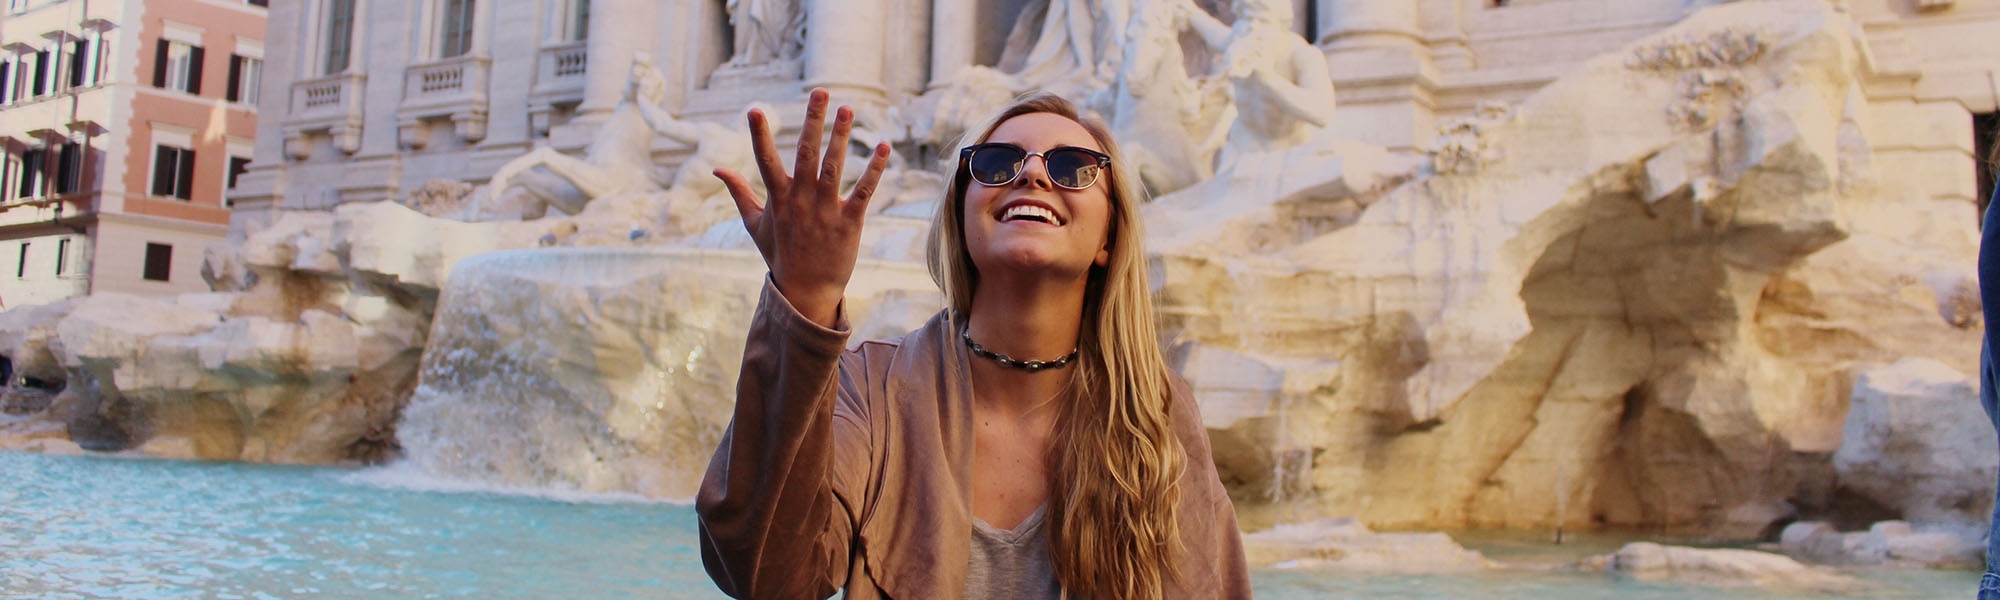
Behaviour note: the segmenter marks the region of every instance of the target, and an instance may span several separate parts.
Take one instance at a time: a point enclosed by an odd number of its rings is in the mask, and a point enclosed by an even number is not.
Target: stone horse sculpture
[[[504,164],[489,181],[487,202],[476,202],[467,208],[466,220],[529,219],[542,217],[550,210],[576,216],[592,201],[612,195],[674,193],[672,203],[683,209],[725,191],[710,174],[717,167],[745,169],[752,165],[753,155],[743,131],[718,124],[678,119],[659,106],[665,95],[665,78],[643,53],[635,56],[624,98],[580,159],[544,146]],[[694,152],[677,170],[667,189],[656,179],[651,147],[656,134],[695,148]]]
[[[1309,142],[1329,124],[1335,107],[1335,94],[1324,53],[1290,29],[1291,9],[1288,3],[1269,0],[1234,0],[1232,7],[1238,18],[1233,25],[1225,25],[1188,0],[1181,0],[1190,25],[1211,49],[1221,53],[1221,72],[1231,85],[1231,102],[1237,113],[1218,162],[1223,169],[1231,165],[1235,158],[1250,154],[1286,151]]]
[[[579,214],[590,201],[615,194],[662,191],[662,187],[652,176],[651,144],[656,131],[641,106],[657,106],[665,97],[664,78],[646,56],[634,58],[631,79],[624,91],[624,98],[580,158],[567,155],[547,146],[539,147],[501,166],[489,181],[484,198],[478,197],[466,207],[465,220],[536,219],[554,211],[569,215]]]
[[[1235,112],[1220,86],[1205,86],[1190,76],[1185,67],[1186,55],[1180,41],[1180,33],[1190,27],[1190,10],[1201,10],[1182,0],[1137,0],[1125,34],[1124,58],[1111,89],[1111,127],[1124,144],[1126,154],[1150,193],[1156,196],[1171,193],[1212,177],[1214,173],[1213,158],[1222,145]]]

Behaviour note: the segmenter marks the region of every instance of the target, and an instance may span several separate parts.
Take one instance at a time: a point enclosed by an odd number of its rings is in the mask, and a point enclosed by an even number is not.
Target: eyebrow
[[[1107,150],[1089,145],[1074,143],[1062,143],[1060,142],[1043,149],[1044,150],[1065,147],[1072,147],[1085,149],[1108,154]],[[1033,151],[1036,151],[1021,142],[1017,141],[994,139],[990,139],[985,143],[996,143],[1012,145]]]

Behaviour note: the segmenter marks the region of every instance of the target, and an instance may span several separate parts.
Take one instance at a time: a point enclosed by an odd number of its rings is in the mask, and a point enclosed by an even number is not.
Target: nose
[[[1035,153],[1022,158],[1021,172],[1016,178],[1014,183],[1018,186],[1031,186],[1043,189],[1053,189],[1054,185],[1052,180],[1047,171],[1047,159],[1039,153]],[[1036,163],[1040,163],[1040,167],[1033,167]]]

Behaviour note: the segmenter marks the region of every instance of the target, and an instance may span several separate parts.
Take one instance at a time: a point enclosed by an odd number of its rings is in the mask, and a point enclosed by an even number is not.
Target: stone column
[[[977,8],[975,0],[936,0],[932,8],[931,67],[926,90],[948,85],[959,71],[975,64],[976,44],[978,36],[977,26],[972,16],[976,14]]]
[[[1341,137],[1366,141],[1398,150],[1421,150],[1435,134],[1435,113],[1432,107],[1438,74],[1429,49],[1424,41],[1419,1],[1407,0],[1312,0],[1318,2],[1320,38],[1317,44],[1325,50],[1340,105],[1330,125]]]
[[[885,98],[884,56],[887,36],[895,34],[889,30],[890,22],[886,0],[804,0],[807,14],[807,37],[804,50],[804,88],[825,87],[836,95],[857,96],[878,101]]]
[[[1417,3],[1410,0],[1316,0],[1319,4],[1319,13],[1321,39],[1316,42],[1334,47],[1371,46],[1421,45]]]
[[[596,122],[608,117],[621,101],[623,88],[629,80],[630,67],[634,53],[651,47],[651,28],[657,23],[656,12],[659,2],[652,0],[594,0],[588,30],[586,78],[584,99],[579,108],[579,121]],[[655,64],[661,64],[661,57],[654,57]]]
[[[475,27],[473,28],[471,44],[469,53],[482,56],[491,56],[492,35],[490,31],[495,28],[493,8],[494,2],[475,2],[474,7],[474,19]]]

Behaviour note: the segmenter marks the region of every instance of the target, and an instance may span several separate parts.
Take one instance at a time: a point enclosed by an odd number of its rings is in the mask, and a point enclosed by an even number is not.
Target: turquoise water
[[[453,491],[394,470],[354,471],[323,468],[49,456],[0,452],[0,595],[9,598],[629,598],[719,598],[700,566],[692,510],[688,506],[597,498],[558,498],[466,490]],[[1258,597],[1284,599],[1325,598],[1771,599],[1803,597],[1751,590],[1720,590],[1637,583],[1588,574],[1501,572],[1473,577],[1359,577],[1300,571],[1267,571],[1255,573]],[[1861,574],[1878,585],[1867,598],[1970,598],[1978,574],[1916,570]]]

